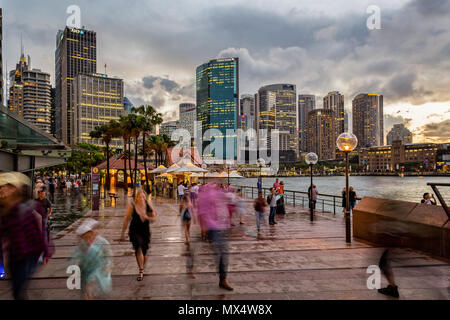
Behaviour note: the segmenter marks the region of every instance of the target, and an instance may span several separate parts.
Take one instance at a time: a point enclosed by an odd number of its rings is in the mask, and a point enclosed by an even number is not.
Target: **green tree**
[[[110,144],[113,138],[120,137],[121,132],[120,131],[120,125],[116,120],[112,120],[107,124],[97,127],[89,134],[92,139],[99,139],[105,144],[106,150],[107,171],[106,174],[106,189],[109,190],[110,186],[110,168],[109,164],[110,156]]]

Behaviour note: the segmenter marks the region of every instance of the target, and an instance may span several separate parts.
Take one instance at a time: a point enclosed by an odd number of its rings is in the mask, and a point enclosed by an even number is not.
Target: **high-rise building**
[[[413,136],[410,130],[407,129],[403,123],[399,123],[401,124],[394,124],[392,129],[391,129],[387,135],[387,143],[388,145],[392,145],[393,141],[401,140],[404,144],[411,144],[413,139],[412,140]]]
[[[259,104],[258,109],[259,120],[258,129],[267,129],[268,133],[268,148],[272,149],[272,142],[269,138],[272,130],[279,130],[279,158],[280,163],[291,163],[296,161],[298,152],[298,136],[297,115],[296,86],[292,84],[274,84],[265,86],[259,89],[258,94],[258,100]]]
[[[55,84],[56,94],[55,98],[56,104],[56,136],[67,144],[75,143],[71,137],[73,126],[72,122],[73,114],[71,107],[73,105],[71,93],[74,79],[79,74],[92,74],[97,72],[96,64],[97,60],[96,51],[96,32],[87,30],[67,27],[63,30],[59,30],[56,37],[55,68]]]
[[[300,138],[299,149],[303,151],[307,151],[307,121],[309,112],[315,109],[315,95],[305,94],[298,94],[298,118]]]
[[[165,122],[161,124],[159,130],[159,134],[163,135],[167,135],[170,138],[173,132],[179,128],[180,123],[177,119],[176,121],[171,121]]]
[[[179,106],[179,125],[181,129],[183,129],[188,130],[192,140],[193,138],[194,140],[194,124],[197,119],[197,116],[196,105],[192,103],[180,103]]]
[[[50,134],[51,132],[51,93],[50,74],[43,72],[39,69],[31,69],[23,72],[23,118],[36,126],[43,131]]]
[[[256,130],[256,106],[255,95],[249,94],[242,94],[240,101],[239,121],[240,125],[239,126],[241,129],[246,131],[251,128]]]
[[[53,136],[55,136],[56,128],[56,117],[55,98],[55,89],[53,86],[51,89],[51,126],[50,131]]]
[[[8,106],[9,110],[23,117],[23,90],[24,84],[23,77],[23,73],[28,70],[29,66],[22,51],[19,61],[16,65],[15,69],[9,72],[10,85],[9,89]]]
[[[0,105],[3,105],[4,101],[4,94],[3,71],[2,50],[2,8],[0,8]]]
[[[238,127],[239,93],[239,58],[225,58],[221,59],[214,59],[197,67],[196,72],[196,89],[197,121],[201,121],[202,129],[202,136],[209,129],[216,129],[220,131],[220,135],[212,135],[210,140],[223,139],[223,150],[211,150],[211,154],[203,154],[207,157],[218,160],[226,159],[231,160],[236,159],[237,153],[237,141],[235,133],[231,137],[227,137],[227,129],[236,130]],[[233,139],[233,150],[227,150],[227,141],[225,139]],[[203,150],[210,142],[205,140],[203,144]]]
[[[22,49],[21,55],[15,69],[9,72],[10,83],[8,103],[9,110],[17,114],[36,126],[43,131],[47,133],[51,133],[51,94],[50,75],[38,69],[31,69],[30,57],[28,55],[28,63],[25,57]]]
[[[323,109],[331,109],[335,113],[336,119],[336,136],[338,136],[345,131],[345,122],[344,99],[344,95],[340,94],[339,91],[333,91],[328,93],[328,95],[323,98]]]
[[[72,83],[72,90],[73,129],[71,133],[73,137],[73,143],[86,142],[96,144],[99,142],[95,139],[91,139],[89,133],[99,126],[106,124],[112,120],[119,120],[120,116],[126,114],[123,104],[123,80],[121,79],[108,77],[106,74],[78,74]],[[120,137],[112,140],[112,145],[118,146],[122,144]]]
[[[307,128],[308,128],[307,137],[308,146],[307,151],[317,153],[319,160],[334,160],[336,155],[336,131],[335,127],[336,121],[335,113],[330,109],[315,109],[308,113]]]
[[[362,93],[355,97],[352,102],[352,114],[353,132],[358,139],[358,147],[362,147],[379,146],[384,144],[384,136],[383,129],[384,131],[383,116],[383,96],[379,94],[372,94]]]

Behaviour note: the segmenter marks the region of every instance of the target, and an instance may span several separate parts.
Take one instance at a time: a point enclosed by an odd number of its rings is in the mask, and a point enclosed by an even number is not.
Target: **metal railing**
[[[441,186],[450,187],[450,183],[435,183],[431,182],[426,184],[430,186],[435,193],[437,197],[448,217],[450,220],[450,209],[447,205],[445,201],[437,187],[437,186]]]
[[[342,209],[342,195],[335,195],[325,194],[319,193],[316,203],[316,209],[321,210],[325,212],[331,212],[334,214],[343,212],[337,209],[338,208]],[[284,190],[284,200],[286,204],[290,204],[294,206],[309,207],[308,192],[288,190]],[[241,189],[244,196],[250,198],[255,199],[258,194],[258,188],[250,186],[244,186],[234,185],[233,187],[237,189]],[[263,196],[265,200],[270,191],[271,188],[262,188]],[[357,201],[361,200],[361,198],[356,198]]]

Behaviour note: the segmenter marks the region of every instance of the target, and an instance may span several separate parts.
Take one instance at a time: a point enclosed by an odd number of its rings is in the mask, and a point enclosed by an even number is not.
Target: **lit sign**
[[[73,33],[82,34],[84,34],[84,30],[76,29],[77,28],[72,28],[69,30]]]
[[[99,77],[107,78],[107,75],[106,74],[96,73],[91,74],[94,76]]]

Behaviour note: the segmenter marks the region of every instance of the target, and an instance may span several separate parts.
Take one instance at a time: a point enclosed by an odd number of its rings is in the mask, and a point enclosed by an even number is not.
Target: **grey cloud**
[[[445,15],[449,13],[450,13],[450,2],[447,0],[415,0],[411,2],[410,6],[414,8],[419,12],[424,15]]]
[[[420,128],[419,129],[419,133],[425,138],[432,141],[444,141],[449,142],[450,136],[450,119],[449,119],[438,122],[434,122],[426,124]]]

